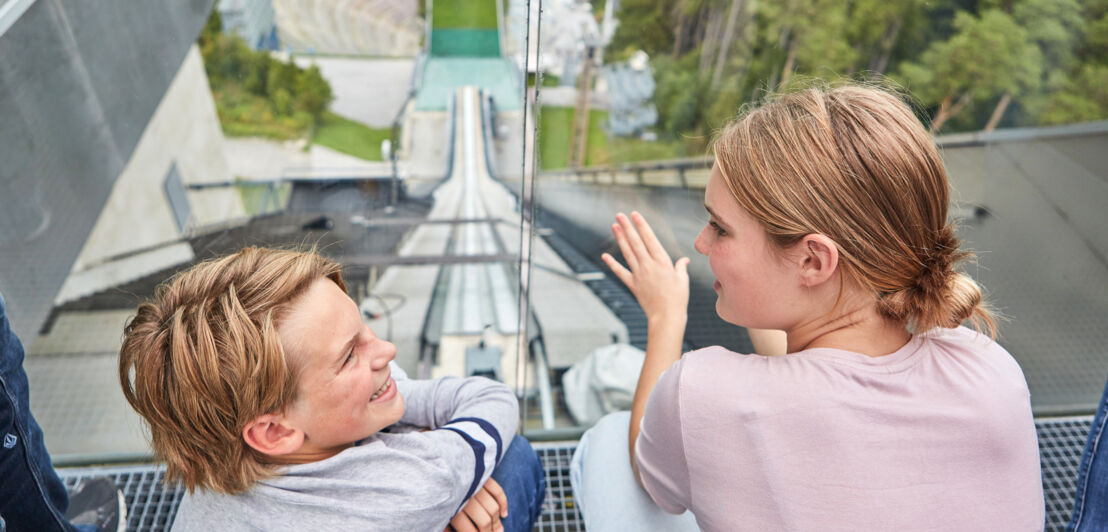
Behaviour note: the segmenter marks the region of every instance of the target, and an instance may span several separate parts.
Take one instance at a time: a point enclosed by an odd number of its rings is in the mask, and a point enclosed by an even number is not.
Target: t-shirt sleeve
[[[680,385],[683,360],[676,363],[663,373],[648,399],[639,434],[635,444],[635,457],[643,487],[657,505],[669,513],[679,514],[689,508],[691,503],[691,490],[687,463],[684,450],[680,398]]]
[[[425,438],[451,466],[462,498],[458,499],[459,504],[464,503],[486,482],[500,461],[518,426],[519,417],[518,402],[513,392],[506,385],[481,377],[444,377],[439,379],[397,381],[398,390],[405,399],[405,413],[400,422],[433,429],[418,435]]]

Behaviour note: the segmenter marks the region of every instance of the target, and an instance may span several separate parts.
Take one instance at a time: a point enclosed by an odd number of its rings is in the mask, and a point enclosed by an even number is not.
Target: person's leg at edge
[[[621,411],[603,417],[583,435],[573,456],[570,467],[570,477],[575,499],[583,517],[585,526],[590,532],[635,530],[698,531],[695,518],[691,512],[675,515],[667,513],[656,505],[634,479],[627,444],[631,412]]]
[[[1074,508],[1071,520],[1066,527],[1066,531],[1091,531],[1108,529],[1108,438],[1104,438],[1108,421],[1108,386],[1107,384],[1092,423],[1078,471],[1077,485]]]
[[[545,493],[545,485],[544,472],[539,458],[527,440],[519,435],[515,435],[505,451],[500,463],[491,476],[503,489],[508,500],[509,515],[501,521],[506,532],[531,531],[542,510],[542,504]]]
[[[0,297],[0,441],[0,479],[0,508],[7,530],[74,530],[63,518],[68,502],[65,487],[55,472],[44,444],[42,431],[30,411],[27,376],[23,368],[24,351],[21,343],[10,327],[2,294]]]

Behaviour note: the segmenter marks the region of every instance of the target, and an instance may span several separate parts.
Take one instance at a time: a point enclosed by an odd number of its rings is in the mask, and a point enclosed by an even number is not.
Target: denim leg
[[[53,469],[43,441],[43,433],[30,411],[27,378],[23,367],[24,351],[21,343],[11,330],[2,295],[0,295],[0,441],[0,480],[0,511],[8,531],[36,530],[73,530],[63,518],[68,501],[64,486]]]
[[[527,440],[520,435],[516,435],[508,447],[500,463],[491,476],[504,490],[507,498],[509,515],[501,521],[506,532],[518,532],[531,531],[542,511],[542,504],[545,494],[544,472],[539,458]]]
[[[699,530],[692,512],[675,515],[667,513],[654,503],[634,478],[630,463],[628,440],[630,413],[622,410],[605,416],[583,435],[573,456],[570,467],[570,477],[575,499],[582,514],[585,526],[591,532],[638,530],[663,530],[672,532],[695,531]]]
[[[1070,531],[1096,531],[1108,529],[1108,439],[1103,438],[1108,414],[1108,385],[1106,387],[1093,421],[1078,471],[1077,487],[1074,510],[1071,520],[1066,529]]]

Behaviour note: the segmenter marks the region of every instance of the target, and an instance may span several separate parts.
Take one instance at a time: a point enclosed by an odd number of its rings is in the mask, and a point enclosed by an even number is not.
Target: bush
[[[222,33],[218,11],[214,9],[198,40],[205,67],[225,133],[232,135],[260,135],[277,138],[293,138],[305,135],[313,125],[318,126],[333,99],[332,89],[315,65],[304,70],[291,62],[273,61],[268,52],[251,50],[238,35]]]

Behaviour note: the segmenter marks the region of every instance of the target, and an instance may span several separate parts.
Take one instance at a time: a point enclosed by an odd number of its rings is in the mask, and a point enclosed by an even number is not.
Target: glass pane
[[[44,429],[48,449],[57,464],[150,459],[150,448],[138,417],[122,398],[116,364],[124,324],[162,281],[202,261],[235,252],[245,246],[312,249],[341,263],[348,290],[372,330],[397,345],[396,363],[412,377],[484,375],[503,381],[526,395],[536,384],[519,361],[528,349],[520,300],[520,203],[510,189],[496,183],[503,171],[518,177],[524,166],[523,66],[512,53],[526,42],[506,35],[526,23],[526,12],[492,0],[465,2],[305,2],[293,0],[222,0],[204,3],[157,2],[135,7],[116,1],[96,8],[46,2],[3,3],[0,33],[5,172],[0,180],[0,287],[12,325],[26,345],[32,409]]]
[[[636,301],[598,258],[604,251],[619,257],[610,229],[616,212],[643,212],[672,257],[690,256],[691,297],[684,349],[718,345],[746,354],[754,349],[745,330],[722,321],[715,312],[714,275],[692,243],[707,219],[702,203],[710,165],[711,136],[744,107],[756,104],[773,90],[787,90],[823,80],[872,80],[907,91],[920,118],[935,132],[954,190],[951,217],[960,221],[958,234],[979,258],[965,269],[985,287],[987,299],[1008,319],[1000,323],[1000,342],[1018,359],[1028,379],[1035,414],[1092,413],[1104,384],[1108,355],[1102,347],[1108,283],[1104,235],[1108,198],[1103,160],[1108,106],[1082,83],[1106,73],[1104,52],[1089,35],[1052,39],[1048,29],[1089,27],[1080,18],[1101,20],[1103,7],[1024,2],[951,8],[928,3],[908,3],[879,7],[854,4],[719,2],[623,2],[610,14],[610,2],[574,3],[546,2],[543,9],[538,72],[529,77],[539,93],[536,198],[535,250],[547,245],[557,257],[554,268],[568,268],[580,281],[571,306],[543,304],[557,299],[532,294],[531,307],[540,325],[553,392],[554,427],[588,427],[602,413],[629,407],[642,357],[613,343],[645,348],[646,325]],[[974,70],[984,41],[1004,34],[1005,46],[991,51],[992,71]],[[547,324],[559,323],[556,313],[589,325],[559,338]],[[528,428],[544,426],[539,412],[529,410]]]

